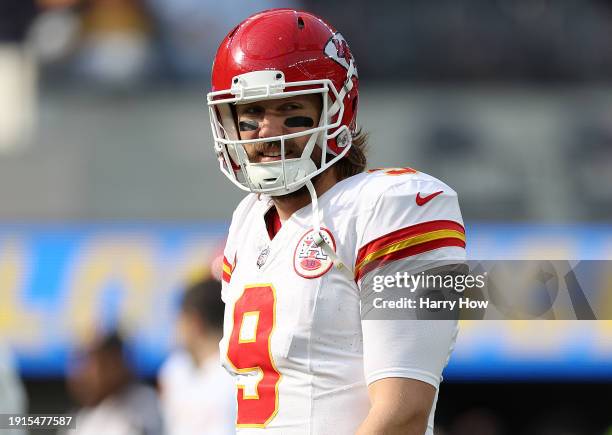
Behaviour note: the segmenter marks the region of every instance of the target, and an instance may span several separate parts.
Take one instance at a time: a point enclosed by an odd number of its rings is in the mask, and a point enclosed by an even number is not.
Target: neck
[[[207,335],[199,338],[196,345],[196,349],[192,352],[192,356],[197,366],[200,367],[204,364],[206,360],[215,355],[219,353],[219,342],[221,337]]]
[[[307,188],[305,186],[295,192],[287,195],[271,197],[281,220],[287,220],[293,213],[309,204],[311,202],[311,198]],[[313,184],[318,197],[319,197],[338,182],[333,166],[318,176],[313,178]]]

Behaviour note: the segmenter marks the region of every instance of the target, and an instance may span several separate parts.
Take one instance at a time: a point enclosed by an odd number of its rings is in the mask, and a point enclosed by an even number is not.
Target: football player
[[[234,427],[235,412],[233,388],[231,379],[219,364],[218,344],[221,333],[224,309],[220,296],[221,284],[218,279],[210,278],[203,280],[199,280],[189,286],[183,295],[177,320],[177,337],[180,348],[173,352],[160,368],[158,380],[160,388],[161,407],[164,417],[166,435],[227,435],[235,432]]]
[[[248,192],[233,214],[224,256],[222,297],[225,303],[224,334],[220,344],[222,363],[234,378],[237,388],[237,430],[239,434],[433,434],[434,411],[442,372],[457,336],[457,323],[453,320],[390,319],[376,314],[372,302],[377,278],[403,272],[415,273],[462,263],[465,259],[465,236],[455,191],[439,180],[409,168],[365,170],[364,137],[356,127],[359,82],[356,63],[345,38],[326,22],[312,13],[278,8],[253,15],[234,28],[220,44],[212,69],[212,91],[207,96],[215,149],[223,173],[237,186]]]

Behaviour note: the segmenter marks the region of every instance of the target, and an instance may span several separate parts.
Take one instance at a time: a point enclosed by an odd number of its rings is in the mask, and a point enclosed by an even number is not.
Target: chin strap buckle
[[[322,236],[320,231],[313,231],[313,240],[317,247],[321,247],[322,245],[326,245],[326,243],[323,237]]]
[[[345,274],[345,276],[351,280],[355,279],[352,271],[341,261],[339,257],[333,249],[325,240],[322,235],[320,231],[313,231],[313,241],[317,247],[321,247],[324,252],[331,258],[334,265],[338,270]]]

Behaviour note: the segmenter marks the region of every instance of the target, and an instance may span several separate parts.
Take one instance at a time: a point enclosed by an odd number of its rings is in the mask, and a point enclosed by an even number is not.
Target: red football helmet
[[[355,131],[358,100],[358,77],[354,59],[344,38],[322,19],[310,13],[288,9],[274,9],[255,14],[241,23],[228,34],[219,47],[212,70],[212,89],[207,98],[216,151],[222,172],[243,190],[274,195],[283,195],[294,191],[346,155],[352,143],[352,136]],[[305,94],[322,94],[322,110],[319,122],[312,128],[301,132],[260,139],[240,140],[231,105],[264,100],[285,98]],[[281,157],[279,161],[250,163],[243,145],[278,140],[281,145]],[[285,159],[284,140],[299,136],[310,136],[300,158]],[[316,144],[323,150],[321,167],[317,168],[310,156]],[[327,162],[327,153],[335,156]]]

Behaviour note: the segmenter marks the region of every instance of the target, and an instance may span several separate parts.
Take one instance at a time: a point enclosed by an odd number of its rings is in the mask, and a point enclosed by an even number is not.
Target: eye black
[[[259,122],[258,122],[254,120],[247,120],[245,121],[240,121],[239,124],[239,130],[242,131],[253,131],[258,129],[259,127]]]
[[[285,120],[285,126],[293,128],[298,127],[310,127],[314,126],[314,121],[312,118],[304,116],[293,116],[295,117],[290,117]]]

